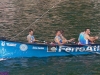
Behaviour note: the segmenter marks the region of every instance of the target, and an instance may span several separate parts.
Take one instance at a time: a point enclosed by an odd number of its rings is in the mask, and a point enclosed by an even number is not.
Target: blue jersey
[[[62,43],[62,38],[60,36],[56,36],[55,39],[58,38],[59,42]]]
[[[85,35],[87,35],[83,32],[81,32],[79,36],[79,40],[80,44],[85,45],[85,44],[89,44],[89,42],[86,38],[85,40]]]

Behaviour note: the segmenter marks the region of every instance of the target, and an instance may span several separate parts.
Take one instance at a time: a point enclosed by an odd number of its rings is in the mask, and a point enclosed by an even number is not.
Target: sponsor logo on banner
[[[57,48],[56,46],[48,46],[48,48],[47,52],[56,52]]]
[[[1,41],[1,46],[5,46],[5,41]]]
[[[20,47],[21,52],[22,51],[26,51],[28,48],[29,47],[25,44],[21,44]]]
[[[59,52],[63,51],[70,52],[88,52],[86,51],[90,52],[95,51],[100,51],[100,45],[96,45],[98,46],[88,46],[80,47],[76,47],[64,46],[59,46]]]
[[[54,52],[56,51],[56,47],[51,47],[51,51],[55,51]]]
[[[33,46],[32,49],[44,50],[44,47],[39,47]]]
[[[6,43],[7,46],[16,46],[18,44],[12,43]]]
[[[1,41],[1,46],[16,46],[18,44],[12,43],[6,43],[5,41]]]

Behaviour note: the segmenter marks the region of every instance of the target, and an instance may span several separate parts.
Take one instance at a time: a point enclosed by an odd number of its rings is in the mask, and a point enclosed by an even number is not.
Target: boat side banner
[[[63,51],[70,52],[94,52],[92,51],[96,52],[94,51],[100,51],[100,45],[85,45],[81,46],[77,45],[78,46],[71,45],[67,45],[69,46],[59,46],[59,52]]]

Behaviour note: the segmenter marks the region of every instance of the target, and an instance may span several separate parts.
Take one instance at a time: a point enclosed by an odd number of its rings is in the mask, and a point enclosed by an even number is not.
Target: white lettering
[[[12,43],[6,43],[7,46],[16,46],[16,44]]]
[[[79,51],[82,52],[86,51],[85,50],[85,48],[84,47],[80,47]]]
[[[38,49],[44,49],[44,47],[38,47]]]
[[[82,47],[72,47],[68,46],[70,47],[66,46],[59,46],[59,52],[61,52],[63,50],[67,52],[89,52],[96,51],[100,51],[100,46],[99,45],[97,46],[88,46],[84,47],[86,46]]]
[[[39,49],[37,47],[33,47],[32,49]]]
[[[59,52],[63,51],[61,50],[66,50],[65,46],[59,46]]]
[[[43,47],[34,47],[31,49],[37,49],[41,50],[45,48]]]
[[[66,52],[70,52],[72,50],[71,47],[67,47],[65,50]]]
[[[91,51],[89,52],[93,51],[92,47],[90,46],[89,45],[86,49],[86,51]]]
[[[75,50],[77,52],[81,49],[78,47],[76,47]]]
[[[100,46],[95,46],[93,47],[94,51],[100,51]]]
[[[75,48],[72,47],[71,49],[73,50],[70,51],[74,52]]]

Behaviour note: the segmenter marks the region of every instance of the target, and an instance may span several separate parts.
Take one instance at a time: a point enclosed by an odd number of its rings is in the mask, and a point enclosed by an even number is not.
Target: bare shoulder
[[[30,35],[27,35],[27,37],[30,37]]]
[[[27,39],[30,39],[30,35],[27,35]]]

